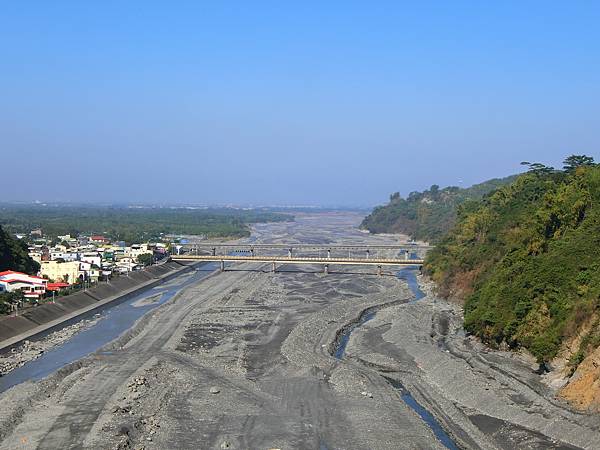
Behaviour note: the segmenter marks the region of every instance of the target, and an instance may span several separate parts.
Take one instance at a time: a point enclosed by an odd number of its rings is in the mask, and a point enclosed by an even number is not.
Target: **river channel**
[[[444,430],[441,425],[431,413],[419,403],[399,381],[388,378],[386,378],[391,385],[400,392],[400,396],[404,403],[417,413],[422,420],[427,424],[441,444],[451,450],[458,450],[457,446],[452,439]],[[358,328],[374,318],[377,312],[376,310],[366,310],[355,324],[347,328],[340,338],[336,348],[333,353],[336,358],[340,360],[344,358],[345,352],[352,333]],[[419,288],[418,282],[416,276],[417,271],[413,268],[405,268],[396,273],[397,277],[406,282],[413,296],[411,302],[415,302],[420,300],[425,297],[425,293]],[[415,257],[414,253],[411,258]]]
[[[37,381],[65,366],[97,351],[118,337],[133,326],[136,321],[149,311],[163,304],[172,298],[188,286],[198,282],[214,271],[216,264],[209,263],[155,286],[142,291],[123,302],[108,305],[100,311],[91,312],[89,317],[95,316],[100,319],[93,325],[76,334],[67,341],[49,350],[37,359],[30,361],[0,378],[0,393],[25,381]]]

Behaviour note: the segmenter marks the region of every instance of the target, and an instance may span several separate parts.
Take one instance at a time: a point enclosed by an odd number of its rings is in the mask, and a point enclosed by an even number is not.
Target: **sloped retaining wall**
[[[142,271],[114,279],[109,283],[101,283],[96,287],[70,295],[58,298],[55,303],[48,303],[28,310],[17,316],[7,316],[0,319],[0,352],[7,350],[24,340],[42,336],[79,320],[85,315],[110,303],[120,302],[125,300],[145,289],[149,288],[174,277],[186,271],[192,270],[192,265],[187,265],[171,261],[158,266],[153,266]]]

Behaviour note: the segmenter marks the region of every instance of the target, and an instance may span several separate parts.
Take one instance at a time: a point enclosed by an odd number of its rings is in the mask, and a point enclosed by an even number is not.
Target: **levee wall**
[[[144,290],[152,287],[191,269],[190,265],[169,262],[158,266],[153,266],[142,271],[134,273],[129,276],[122,276],[114,279],[107,283],[101,283],[93,288],[63,297],[58,297],[54,303],[48,303],[28,310],[17,316],[8,316],[0,318],[0,352],[5,351],[17,345],[24,340],[40,337],[77,321],[96,310],[108,304],[119,303]]]

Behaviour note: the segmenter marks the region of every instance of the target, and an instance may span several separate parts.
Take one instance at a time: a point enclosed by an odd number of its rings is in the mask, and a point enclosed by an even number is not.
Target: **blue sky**
[[[0,145],[4,166],[0,187],[4,199],[59,201],[368,205],[385,202],[390,192],[420,190],[432,184],[469,184],[519,171],[522,159],[557,165],[570,153],[598,155],[600,132],[600,2],[395,2],[139,2],[21,1],[0,5]]]

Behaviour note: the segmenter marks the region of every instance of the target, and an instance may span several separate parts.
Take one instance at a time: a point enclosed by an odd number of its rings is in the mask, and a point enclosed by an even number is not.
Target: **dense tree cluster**
[[[196,209],[176,208],[141,208],[74,206],[28,206],[6,205],[0,208],[0,222],[9,230],[15,232],[27,232],[32,229],[41,228],[45,235],[55,237],[59,235],[100,234],[117,241],[124,241],[128,243],[141,242],[158,239],[164,234],[205,235],[212,237],[240,237],[249,235],[248,223],[292,220],[292,216],[265,210],[245,210],[226,208]]]
[[[39,264],[28,256],[28,251],[25,243],[13,237],[0,226],[0,271],[12,270],[36,275],[39,269]],[[10,293],[2,292],[0,295],[0,314],[6,314],[11,311],[11,305],[21,298],[20,294],[16,293]]]
[[[40,268],[39,264],[28,256],[28,248],[26,244],[12,236],[0,226],[0,271],[11,270],[32,274],[36,274]]]
[[[600,294],[600,166],[595,165],[591,157],[575,155],[566,159],[563,170],[556,170],[537,163],[527,163],[531,169],[509,185],[502,187],[478,202],[470,202],[459,208],[457,224],[428,256],[425,268],[437,283],[443,296],[464,298],[465,302],[465,325],[468,330],[492,345],[508,344],[511,348],[524,347],[530,350],[540,362],[547,362],[556,355],[565,339],[577,335],[585,323],[591,326],[572,362],[576,364],[590,351],[600,344],[599,318]]]

